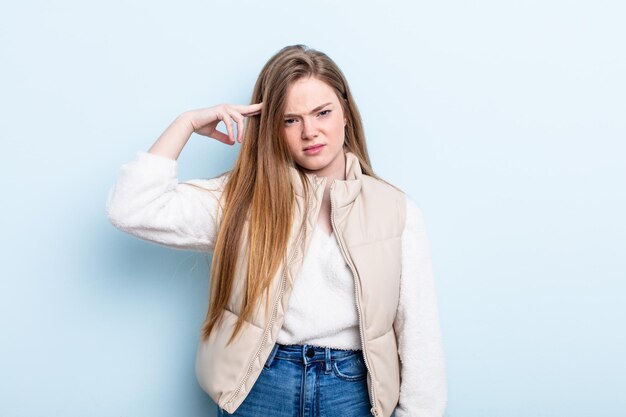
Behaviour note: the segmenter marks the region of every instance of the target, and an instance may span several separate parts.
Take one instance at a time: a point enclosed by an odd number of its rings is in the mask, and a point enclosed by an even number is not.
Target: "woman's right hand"
[[[233,119],[237,126],[237,141],[241,143],[243,139],[244,125],[244,117],[260,114],[262,107],[262,102],[257,104],[247,105],[241,105],[221,104],[216,106],[194,110],[187,111],[186,113],[195,133],[213,138],[230,145],[234,145],[235,141],[233,130]],[[227,135],[217,129],[217,126],[221,120],[226,126],[228,133]]]

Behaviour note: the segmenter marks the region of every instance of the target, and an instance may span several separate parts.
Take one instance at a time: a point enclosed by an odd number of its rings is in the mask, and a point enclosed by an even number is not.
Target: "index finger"
[[[245,116],[250,116],[255,115],[260,113],[262,108],[262,102],[250,105],[237,105],[232,107],[239,112],[241,114]]]

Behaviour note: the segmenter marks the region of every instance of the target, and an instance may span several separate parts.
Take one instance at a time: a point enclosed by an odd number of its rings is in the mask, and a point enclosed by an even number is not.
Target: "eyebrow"
[[[312,114],[320,110],[326,106],[330,104],[332,104],[332,102],[328,102],[318,106],[312,110],[311,111],[309,114]],[[286,117],[299,116],[296,114],[289,113],[290,114],[285,114],[284,117]]]

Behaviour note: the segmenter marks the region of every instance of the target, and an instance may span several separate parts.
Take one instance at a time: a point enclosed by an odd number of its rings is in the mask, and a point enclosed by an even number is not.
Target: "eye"
[[[290,125],[294,122],[295,119],[285,119],[284,121],[285,125],[289,126]]]
[[[328,109],[326,110],[324,110],[319,113],[320,115],[325,116],[329,114],[332,110]]]

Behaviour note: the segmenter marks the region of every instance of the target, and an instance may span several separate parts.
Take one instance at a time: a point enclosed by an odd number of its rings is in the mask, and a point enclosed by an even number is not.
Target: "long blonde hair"
[[[326,54],[303,45],[292,45],[283,48],[270,58],[261,71],[256,82],[251,99],[251,104],[264,102],[260,115],[247,118],[242,146],[223,192],[223,213],[213,253],[210,276],[210,289],[209,306],[201,331],[203,340],[207,339],[218,322],[231,294],[244,225],[248,224],[248,263],[241,312],[228,343],[229,345],[240,330],[244,320],[248,321],[263,292],[268,290],[272,278],[284,262],[293,218],[295,199],[290,177],[289,167],[297,168],[308,200],[310,191],[304,172],[292,159],[284,136],[283,123],[287,92],[290,85],[301,78],[315,77],[331,86],[337,94],[347,121],[345,132],[344,151],[352,152],[359,160],[363,174],[377,178],[370,165],[361,117],[342,72]],[[266,312],[270,298],[266,297]]]

